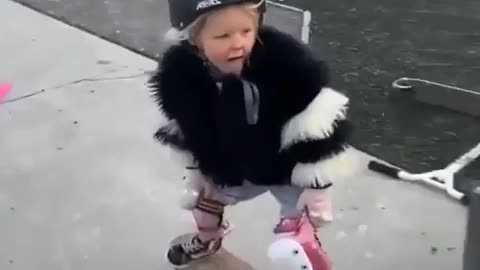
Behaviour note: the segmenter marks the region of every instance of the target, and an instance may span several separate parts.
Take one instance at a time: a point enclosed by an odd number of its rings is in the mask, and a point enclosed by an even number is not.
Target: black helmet
[[[228,5],[246,3],[251,2],[255,4],[262,2],[258,9],[262,15],[266,10],[266,0],[168,0],[171,25],[179,31],[183,30],[186,27],[192,23],[201,15],[208,11],[221,7]]]

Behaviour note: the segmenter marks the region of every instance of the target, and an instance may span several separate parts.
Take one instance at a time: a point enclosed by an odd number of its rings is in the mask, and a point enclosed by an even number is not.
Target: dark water
[[[348,93],[352,99],[351,116],[357,127],[355,143],[361,149],[413,171],[431,170],[444,166],[480,141],[480,119],[417,102],[408,94],[391,87],[391,82],[400,77],[417,77],[460,87],[480,90],[480,16],[480,0],[444,0],[430,1],[408,0],[403,1],[393,0],[382,1],[378,0],[358,1],[349,0],[337,1],[302,0],[283,2],[309,10],[313,13],[312,30],[312,46],[316,53],[330,63],[334,75],[333,82],[334,86]],[[468,168],[480,179],[480,161]]]

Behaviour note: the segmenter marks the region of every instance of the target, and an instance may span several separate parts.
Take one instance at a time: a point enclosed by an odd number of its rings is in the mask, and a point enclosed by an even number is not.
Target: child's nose
[[[233,38],[232,47],[236,49],[240,49],[244,47],[246,39],[241,35],[240,34],[236,34]]]

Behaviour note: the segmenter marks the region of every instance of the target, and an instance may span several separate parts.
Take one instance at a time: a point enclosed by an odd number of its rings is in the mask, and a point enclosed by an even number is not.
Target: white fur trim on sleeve
[[[345,95],[331,88],[323,88],[306,109],[301,112],[288,121],[284,126],[282,132],[281,145],[282,149],[288,148],[291,144],[308,139],[321,139],[329,137],[333,133],[335,126],[335,120],[342,120],[346,118],[346,113],[349,100]]]
[[[351,176],[356,172],[359,167],[359,158],[358,151],[351,147],[347,147],[345,150],[331,157],[312,163],[299,163],[293,168],[291,179],[293,185],[310,188],[314,186],[320,187],[326,187],[337,179]]]

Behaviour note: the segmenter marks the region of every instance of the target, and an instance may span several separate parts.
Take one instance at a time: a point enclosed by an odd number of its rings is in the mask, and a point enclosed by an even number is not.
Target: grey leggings
[[[222,237],[224,233],[224,228],[218,228],[220,218],[209,211],[218,211],[223,213],[223,207],[235,204],[252,199],[269,192],[276,198],[280,206],[279,220],[281,217],[288,218],[294,218],[299,217],[303,214],[302,211],[297,209],[297,203],[303,191],[300,187],[288,185],[278,186],[263,186],[255,185],[248,181],[244,181],[243,186],[225,187],[217,186],[207,179],[199,171],[192,171],[190,177],[192,177],[193,182],[202,186],[201,188],[205,190],[205,200],[200,200],[199,205],[192,210],[193,216],[199,230],[199,236],[202,241],[207,241],[211,239]],[[221,203],[221,205],[211,202],[206,202],[206,200],[213,200]],[[198,207],[200,205],[203,207]]]
[[[252,184],[251,182],[245,181],[242,186],[228,187],[222,187],[216,186],[215,189],[225,200],[228,205],[233,205],[243,201],[249,200],[266,193],[266,192],[270,192],[278,202],[280,206],[280,216],[289,218],[301,216],[302,212],[296,207],[298,199],[303,191],[303,188],[291,185],[271,186],[261,186]]]

